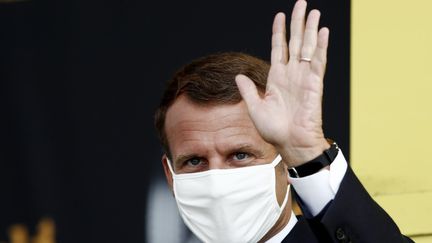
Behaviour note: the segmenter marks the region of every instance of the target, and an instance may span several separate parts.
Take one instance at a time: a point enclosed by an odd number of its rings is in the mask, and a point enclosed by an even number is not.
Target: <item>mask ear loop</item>
[[[280,207],[280,208],[282,212],[285,207],[288,200],[288,196],[290,191],[290,184],[288,184],[284,200],[281,206]]]
[[[282,211],[285,207],[288,200],[288,196],[290,191],[290,184],[288,184],[286,192],[282,205],[281,204],[280,208]],[[270,163],[273,167],[276,167],[282,160],[281,156],[279,153],[274,160]]]
[[[173,168],[172,168],[170,159],[167,157],[167,162],[169,169],[173,176],[176,175],[173,170]]]
[[[275,158],[270,164],[274,167],[279,164],[282,159],[280,154],[278,154]]]

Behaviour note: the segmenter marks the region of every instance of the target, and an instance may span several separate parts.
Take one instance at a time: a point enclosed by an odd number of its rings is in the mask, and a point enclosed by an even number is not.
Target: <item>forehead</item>
[[[173,155],[187,152],[206,153],[212,150],[221,152],[225,149],[229,149],[234,146],[240,146],[244,144],[255,146],[262,146],[265,142],[259,135],[248,114],[247,108],[243,100],[237,104],[217,105],[200,105],[190,101],[186,96],[183,95],[178,97],[172,106],[167,111],[165,123],[165,129],[170,149]]]

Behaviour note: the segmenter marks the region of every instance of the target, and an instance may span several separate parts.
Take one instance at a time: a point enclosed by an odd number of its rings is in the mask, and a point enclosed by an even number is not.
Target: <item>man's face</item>
[[[239,104],[229,105],[199,105],[192,102],[184,95],[181,95],[167,111],[165,125],[165,129],[170,150],[172,157],[173,169],[176,174],[190,173],[214,169],[223,169],[257,165],[262,164],[269,163],[276,157],[277,153],[274,147],[262,139],[250,118],[245,104],[242,100]],[[275,169],[276,173],[276,188],[278,203],[282,204],[286,191],[288,185],[286,167],[284,163],[280,163]],[[172,177],[167,165],[167,158],[164,154],[162,160],[168,183],[172,189]]]

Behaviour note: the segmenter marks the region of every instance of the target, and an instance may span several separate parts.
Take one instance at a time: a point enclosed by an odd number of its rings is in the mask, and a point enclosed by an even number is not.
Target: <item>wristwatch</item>
[[[314,159],[303,164],[299,166],[290,168],[288,170],[290,177],[295,178],[305,177],[306,176],[311,175],[319,171],[323,168],[331,164],[337,156],[339,149],[338,145],[333,140],[327,139],[331,146],[320,155]]]

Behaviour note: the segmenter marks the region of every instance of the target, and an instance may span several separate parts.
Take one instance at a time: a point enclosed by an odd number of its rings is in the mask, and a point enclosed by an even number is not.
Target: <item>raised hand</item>
[[[285,14],[279,13],[275,16],[273,27],[271,59],[271,64],[265,94],[259,93],[254,83],[247,76],[241,75],[236,76],[236,82],[242,96],[247,105],[250,116],[261,136],[268,142],[274,145],[289,167],[298,166],[316,157],[329,147],[324,137],[322,126],[322,107],[323,79],[325,71],[329,31],[326,27],[318,30],[320,15],[319,10],[312,10],[309,14],[305,24],[306,7],[307,3],[303,0],[298,0],[295,5],[292,14],[290,29],[291,35],[288,48],[286,40]]]

